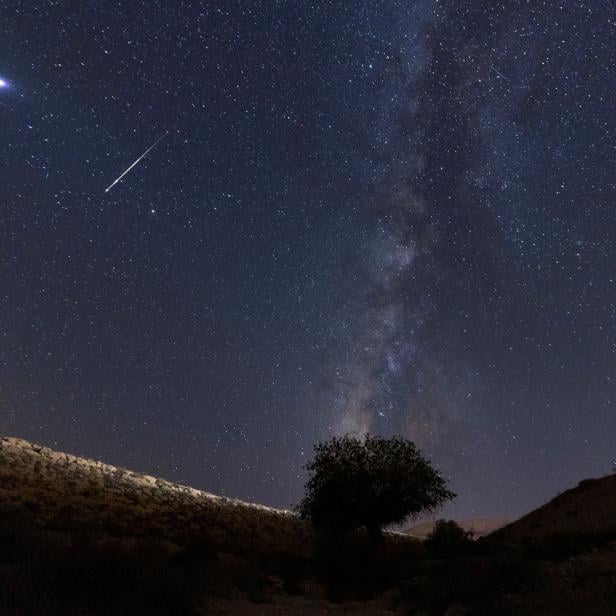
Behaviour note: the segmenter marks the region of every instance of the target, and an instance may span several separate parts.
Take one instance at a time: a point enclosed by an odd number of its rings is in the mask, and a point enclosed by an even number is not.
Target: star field
[[[615,135],[614,104],[616,9],[607,1],[477,3],[451,0],[319,2],[88,2],[69,7],[59,1],[4,2],[0,42],[0,431],[223,494],[279,506],[290,506],[301,497],[305,464],[315,442],[347,431],[406,435],[438,464],[459,496],[446,512],[452,515],[519,515],[586,477],[608,473],[615,457],[616,411]],[[164,133],[165,137],[108,192],[104,190]]]

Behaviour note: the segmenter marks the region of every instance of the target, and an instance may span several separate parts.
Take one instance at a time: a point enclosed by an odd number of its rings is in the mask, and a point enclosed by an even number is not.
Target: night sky
[[[585,477],[608,474],[616,456],[616,41],[616,6],[609,0],[480,2],[473,0],[225,1],[92,0],[76,2],[4,0],[0,12],[0,432],[230,496],[287,508],[299,500],[305,478],[303,467],[315,442],[344,432],[401,434],[414,440],[450,480],[459,497],[444,513],[457,516],[520,515]],[[156,146],[109,191],[104,190],[158,139]]]

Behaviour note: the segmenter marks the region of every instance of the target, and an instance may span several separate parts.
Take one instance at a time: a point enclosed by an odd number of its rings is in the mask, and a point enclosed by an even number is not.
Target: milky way
[[[0,124],[3,155],[0,194],[0,431],[236,497],[287,507],[301,496],[305,463],[315,441],[346,432],[400,434],[413,438],[447,476],[459,497],[445,513],[453,515],[518,515],[587,476],[609,473],[614,456],[616,382],[613,375],[616,346],[614,84],[616,11],[608,1],[555,3],[362,1],[354,2],[259,3],[123,2],[66,8],[50,2],[4,2],[0,49]],[[113,191],[104,190],[139,152],[165,133],[169,134]]]

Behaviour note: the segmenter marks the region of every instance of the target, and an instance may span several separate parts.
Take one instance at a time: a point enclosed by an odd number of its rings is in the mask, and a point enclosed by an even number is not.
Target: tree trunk
[[[384,543],[384,538],[382,530],[379,524],[375,523],[366,524],[367,531],[371,539],[375,545],[380,545]]]

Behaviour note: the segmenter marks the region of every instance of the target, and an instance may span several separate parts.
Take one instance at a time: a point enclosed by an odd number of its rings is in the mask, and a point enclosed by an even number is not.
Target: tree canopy
[[[348,435],[341,437],[336,437],[316,445],[314,459],[306,465],[309,475],[305,488],[305,495],[296,509],[303,518],[311,519],[316,526],[333,525],[349,528],[366,527],[372,536],[380,536],[382,526],[401,522],[425,512],[432,511],[457,495],[446,488],[446,482],[421,454],[413,442],[401,437],[385,438],[369,435],[362,439]]]

